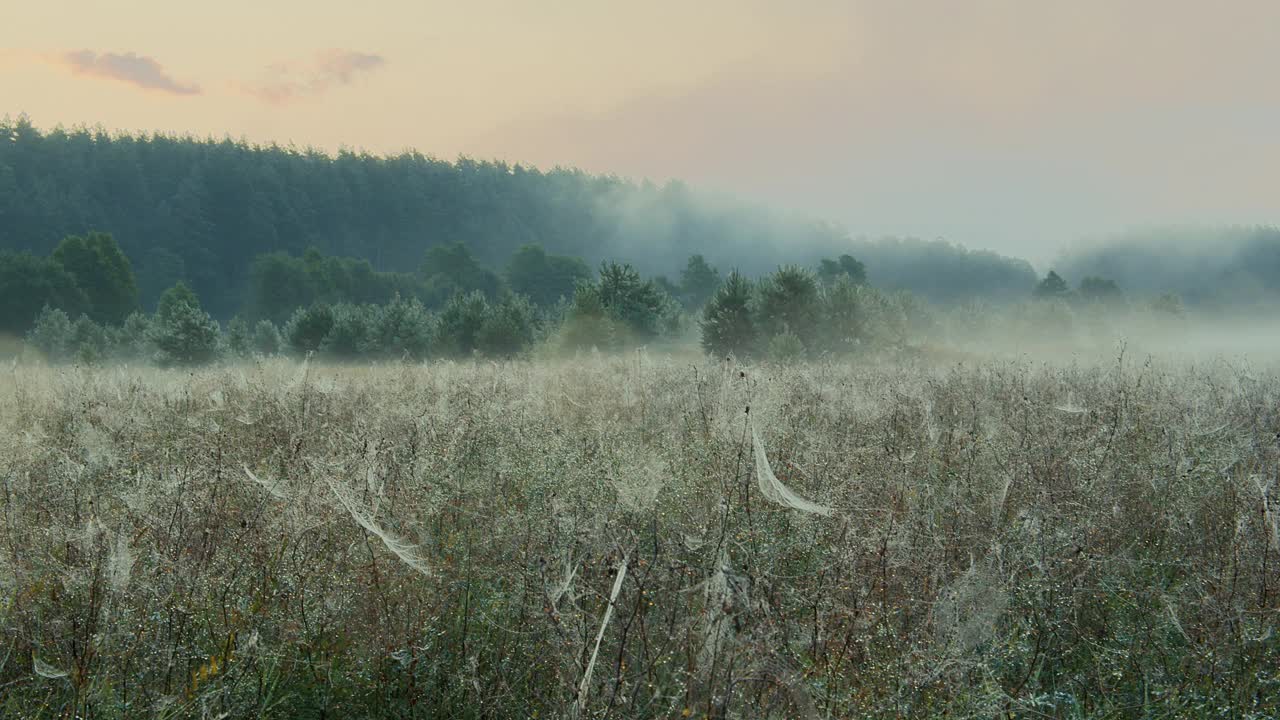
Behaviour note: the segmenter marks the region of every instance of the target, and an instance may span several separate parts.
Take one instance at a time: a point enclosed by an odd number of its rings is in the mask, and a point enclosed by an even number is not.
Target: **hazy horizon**
[[[159,131],[391,154],[410,148],[445,159],[464,155],[543,167],[566,166],[660,183],[669,179],[837,222],[853,236],[909,236],[950,241],[1025,258],[1042,268],[1070,243],[1152,225],[1273,223],[1280,214],[1280,138],[1280,93],[1268,77],[1280,61],[1280,5],[1249,0],[1230,3],[1229,11],[1189,2],[1079,3],[1066,7],[1005,2],[872,4],[816,1],[783,8],[763,1],[604,7],[576,0],[548,8],[498,1],[457,6],[393,0],[363,14],[335,4],[227,2],[195,23],[188,8],[146,0],[99,7],[64,0],[8,9],[0,39],[0,88],[9,114],[27,113],[39,127],[95,125],[126,131]]]

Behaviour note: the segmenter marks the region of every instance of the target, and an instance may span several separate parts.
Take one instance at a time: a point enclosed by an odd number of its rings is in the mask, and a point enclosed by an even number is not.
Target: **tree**
[[[347,360],[355,359],[371,349],[377,318],[377,307],[344,304],[333,307],[334,322],[329,331],[321,342],[320,350],[327,355],[335,358]]]
[[[275,324],[268,320],[260,320],[254,327],[251,343],[252,350],[256,353],[265,356],[272,356],[280,352],[282,345],[281,335]]]
[[[878,298],[871,289],[856,283],[848,274],[840,274],[822,294],[822,337],[825,349],[838,353],[849,353],[858,349],[867,338],[870,318]]]
[[[46,306],[41,310],[26,337],[28,343],[37,350],[50,362],[62,362],[72,358],[74,350],[73,325],[67,313],[60,309]]]
[[[854,284],[864,284],[866,280],[866,272],[864,264],[848,254],[841,254],[837,260],[825,259],[820,260],[818,275],[822,282],[828,284],[834,282],[839,278],[846,277]]]
[[[376,315],[374,330],[370,344],[371,350],[386,357],[420,359],[425,357],[430,349],[435,326],[433,319],[421,302],[416,298],[404,298],[398,295],[390,303],[380,308]]]
[[[207,363],[216,359],[219,353],[220,330],[217,322],[201,308],[198,300],[192,290],[183,283],[179,283],[165,292],[159,299],[156,320],[152,328],[151,339],[158,351],[157,361],[163,366],[193,366]]]
[[[563,298],[571,298],[578,282],[591,279],[591,270],[580,258],[550,255],[538,244],[527,244],[520,247],[510,259],[504,273],[508,286],[513,293],[527,296],[534,304],[546,307],[553,305]]]
[[[87,297],[76,284],[74,277],[55,261],[25,253],[15,254],[0,252],[0,333],[20,335],[32,328],[43,308],[47,307],[69,313],[81,313],[86,307]]]
[[[52,258],[74,277],[76,285],[84,292],[88,303],[86,314],[96,322],[118,324],[138,308],[138,289],[131,264],[113,237],[107,233],[91,232],[84,236],[69,236],[63,239],[53,252]]]
[[[1086,276],[1081,280],[1078,290],[1078,294],[1081,299],[1098,302],[1111,302],[1120,299],[1123,295],[1115,281],[1096,276]]]
[[[304,356],[318,351],[335,323],[335,315],[331,306],[321,303],[302,308],[298,308],[287,322],[282,333],[285,343],[293,353]]]
[[[486,356],[504,358],[516,356],[533,344],[537,323],[535,309],[527,299],[521,296],[508,294],[498,303],[490,305],[489,312],[482,325],[476,338],[476,346]]]
[[[638,272],[630,265],[607,261],[600,266],[599,279],[596,284],[598,300],[609,316],[618,321],[641,339],[649,339],[657,336],[663,328],[664,324],[675,311],[671,299],[651,282],[642,280]]]
[[[700,324],[702,348],[713,355],[722,357],[728,355],[744,357],[753,351],[758,340],[756,324],[752,312],[754,288],[750,280],[734,270],[705,306]]]
[[[451,298],[440,313],[438,331],[442,351],[461,357],[469,357],[478,347],[478,342],[481,331],[490,313],[489,305],[483,293],[476,291],[463,295],[456,295]]]
[[[763,333],[768,337],[778,336],[788,331],[795,334],[808,349],[814,345],[820,313],[820,300],[819,287],[814,274],[807,269],[795,266],[783,266],[765,279],[759,287],[759,320]]]
[[[1046,299],[1063,297],[1068,294],[1069,288],[1066,282],[1054,271],[1050,270],[1044,279],[1035,287],[1034,295],[1038,298]]]
[[[427,286],[428,297],[435,303],[441,303],[460,293],[480,292],[488,299],[496,298],[502,282],[497,274],[480,265],[463,242],[459,242],[431,247],[426,252],[420,272]]]
[[[710,265],[702,254],[696,254],[689,257],[685,268],[681,273],[681,296],[687,308],[701,308],[718,290],[722,281],[718,270]]]
[[[232,354],[238,357],[247,357],[251,352],[251,335],[248,323],[241,316],[235,316],[227,325],[227,345]]]

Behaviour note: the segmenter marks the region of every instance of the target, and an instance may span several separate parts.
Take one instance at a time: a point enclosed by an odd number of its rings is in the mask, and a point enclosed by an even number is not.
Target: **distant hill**
[[[548,171],[464,158],[450,162],[414,153],[385,157],[345,151],[333,156],[314,150],[162,135],[133,135],[86,129],[40,131],[24,118],[0,121],[0,249],[48,253],[64,236],[95,230],[112,233],[134,265],[145,307],[176,281],[186,280],[214,315],[227,317],[241,306],[248,267],[255,256],[276,250],[299,254],[312,246],[324,254],[368,259],[377,269],[413,271],[429,247],[461,240],[486,265],[499,269],[521,244],[538,243],[551,253],[578,256],[593,264],[605,259],[627,260],[648,274],[674,273],[691,253],[701,253],[718,266],[757,275],[785,263],[812,264],[819,258],[850,252],[865,262],[872,283],[910,289],[941,301],[976,295],[1001,297],[1024,293],[1035,281],[1026,262],[941,244],[911,241],[853,242],[840,227],[744,203],[705,196],[675,182],[660,186],[559,168]]]

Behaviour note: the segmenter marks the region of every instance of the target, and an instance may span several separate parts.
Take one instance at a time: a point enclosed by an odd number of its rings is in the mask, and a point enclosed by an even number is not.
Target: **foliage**
[[[1077,292],[1079,298],[1086,301],[1110,303],[1120,300],[1123,295],[1119,287],[1115,281],[1096,276],[1085,276],[1080,282]]]
[[[80,313],[87,307],[88,299],[71,274],[58,262],[49,258],[40,258],[24,252],[16,254],[0,251],[0,333],[20,335],[31,329],[39,313],[46,307],[61,310],[65,313]]]
[[[52,259],[59,264],[74,278],[76,285],[86,294],[86,314],[96,322],[118,324],[138,308],[138,289],[131,264],[111,234],[91,232],[82,237],[73,235],[64,238],[52,252]]]
[[[378,309],[374,317],[373,333],[370,342],[370,351],[386,358],[416,360],[424,359],[431,348],[432,339],[436,331],[436,322],[419,299],[396,296],[390,303]]]
[[[1046,299],[1064,298],[1069,294],[1070,290],[1064,279],[1051,269],[1042,281],[1037,285],[1034,291],[1035,298]]]
[[[701,252],[712,263],[732,262],[751,275],[790,260],[807,263],[850,244],[841,228],[769,211],[763,207],[709,198],[677,182],[658,185],[597,176],[562,167],[547,171],[499,162],[446,161],[411,152],[386,157],[348,151],[329,156],[317,150],[155,134],[133,135],[83,127],[43,132],[21,117],[0,121],[0,193],[0,248],[48,254],[64,235],[97,229],[112,232],[135,267],[142,307],[152,308],[160,292],[181,279],[198,293],[205,308],[221,320],[240,312],[259,319],[244,303],[253,258],[276,252],[297,256],[313,245],[322,255],[366,259],[376,271],[405,271],[421,264],[423,249],[462,241],[485,267],[498,267],[526,244],[539,244],[551,255],[581,258],[591,267],[610,257],[628,261],[647,274],[672,271],[668,259]],[[321,297],[285,302],[286,312],[312,302],[386,303],[390,297]],[[555,301],[517,287],[543,307]],[[872,268],[880,265],[855,251]],[[559,288],[571,296],[571,283]]]
[[[771,338],[766,349],[766,356],[770,361],[782,363],[795,362],[805,359],[806,349],[800,337],[788,328]]]
[[[440,313],[438,320],[438,335],[441,352],[460,357],[469,357],[476,351],[481,331],[489,315],[489,304],[484,294],[478,290],[467,294],[454,295]]]
[[[257,354],[268,357],[281,353],[283,343],[280,332],[274,323],[265,319],[259,321],[254,327],[251,342],[251,349]]]
[[[226,342],[228,350],[236,357],[246,358],[252,353],[251,342],[251,331],[248,323],[241,316],[235,316],[228,324],[226,330]]]
[[[605,314],[622,325],[640,341],[656,338],[664,329],[669,328],[677,312],[673,301],[652,282],[643,280],[638,272],[631,265],[605,261],[600,267],[594,297]]]
[[[687,307],[693,309],[701,309],[718,290],[722,282],[719,271],[708,263],[703,255],[695,254],[690,257],[680,275],[680,291],[679,296]]]
[[[250,267],[248,295],[245,303],[252,317],[283,323],[298,308],[320,303],[386,304],[398,293],[420,297],[426,293],[419,278],[410,273],[377,272],[366,259],[324,256],[312,247],[301,258],[282,253],[272,253],[256,257]]]
[[[521,296],[507,294],[500,301],[489,306],[488,313],[475,339],[477,348],[486,356],[498,358],[510,358],[521,354],[532,346],[539,325],[539,321],[535,309],[528,299]]]
[[[753,316],[754,284],[734,269],[704,308],[700,325],[701,333],[701,345],[705,352],[717,357],[728,356],[743,358],[754,352],[757,339],[756,321]]]
[[[60,309],[46,306],[40,312],[32,328],[27,335],[27,342],[51,362],[57,362],[69,360],[75,355],[75,349],[72,322],[66,312]]]
[[[150,339],[158,351],[157,362],[162,366],[195,366],[209,363],[219,356],[220,329],[218,323],[202,309],[193,292],[182,282],[161,295],[155,320],[151,328]]]
[[[580,258],[550,255],[538,244],[526,244],[517,249],[508,262],[505,271],[505,278],[507,285],[513,293],[526,296],[536,305],[550,307],[563,298],[571,298],[578,282],[590,280],[591,276],[590,268]]]
[[[501,287],[501,279],[496,273],[482,266],[465,243],[459,241],[428,248],[420,272],[424,281],[426,297],[431,305],[441,305],[457,295],[478,292],[488,299],[496,298]]]
[[[825,258],[820,261],[818,273],[819,279],[826,284],[832,283],[843,277],[847,277],[853,284],[864,284],[867,280],[866,270],[864,264],[848,254],[843,254],[834,260]]]
[[[319,351],[325,339],[334,326],[336,319],[333,309],[330,305],[321,303],[297,309],[286,323],[282,333],[286,347],[294,354],[304,356]]]
[[[795,334],[805,346],[811,348],[817,345],[820,322],[821,299],[817,280],[813,273],[799,266],[789,265],[778,269],[759,283],[759,325],[765,336],[774,337],[789,332]]]
[[[333,323],[321,342],[319,348],[320,352],[331,358],[342,360],[353,360],[369,352],[375,341],[374,335],[379,319],[379,311],[378,306],[341,304],[332,307]]]

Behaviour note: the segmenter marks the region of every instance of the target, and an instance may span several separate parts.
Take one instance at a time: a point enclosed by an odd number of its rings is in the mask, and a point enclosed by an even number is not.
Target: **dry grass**
[[[1051,365],[992,361],[955,367],[755,366],[676,362],[633,356],[572,362],[327,368],[274,363],[190,372],[13,367],[0,380],[0,715],[7,717],[613,717],[1271,717],[1280,711],[1280,549],[1277,545],[1280,384],[1276,374],[1222,363]],[[753,452],[753,425],[767,458]]]

